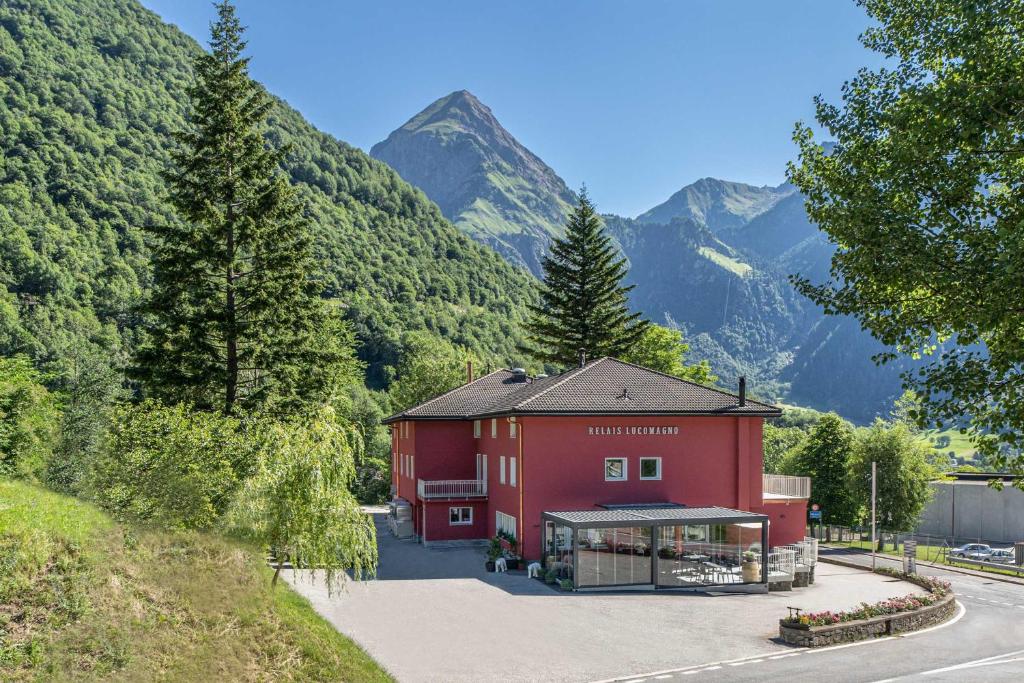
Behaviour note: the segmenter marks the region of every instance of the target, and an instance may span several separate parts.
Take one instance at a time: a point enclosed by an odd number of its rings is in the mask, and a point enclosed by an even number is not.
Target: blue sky
[[[841,85],[862,66],[877,66],[881,61],[856,40],[869,21],[853,0],[617,0],[522,0],[499,2],[460,0],[237,0],[240,17],[247,27],[253,76],[298,109],[319,128],[366,150],[434,100],[454,90],[467,88],[489,107],[508,130],[558,172],[574,188],[585,182],[601,211],[633,216],[659,203],[688,182],[708,176],[759,184],[777,184],[783,180],[785,163],[795,155],[791,135],[795,120],[812,121],[815,93],[836,101]],[[141,0],[145,5],[204,43],[214,11],[210,0]]]

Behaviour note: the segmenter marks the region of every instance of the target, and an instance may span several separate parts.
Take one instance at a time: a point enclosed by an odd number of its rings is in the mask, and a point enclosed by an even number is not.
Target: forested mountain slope
[[[27,352],[41,362],[67,357],[71,348],[87,343],[123,359],[137,342],[135,308],[149,275],[142,227],[176,219],[167,209],[160,172],[166,167],[172,132],[182,127],[192,60],[200,45],[132,0],[0,0],[0,354]],[[428,199],[380,161],[316,129],[285,103],[278,101],[266,133],[273,144],[292,146],[285,168],[298,189],[318,237],[317,250],[323,266],[325,295],[338,301],[357,328],[361,356],[370,362],[374,380],[379,380],[382,363],[394,362],[401,330],[425,328],[497,360],[512,360],[526,301],[535,295],[535,282],[493,252],[460,234]]]

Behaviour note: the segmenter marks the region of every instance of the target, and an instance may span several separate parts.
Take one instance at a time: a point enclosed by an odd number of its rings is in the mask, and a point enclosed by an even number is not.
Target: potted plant
[[[759,554],[751,550],[743,552],[742,559],[742,578],[745,583],[753,583],[760,582],[761,578],[761,567]]]
[[[558,578],[557,572],[553,570],[548,570],[545,575],[545,583],[550,584],[555,584]]]
[[[495,572],[495,560],[502,555],[503,551],[500,540],[497,536],[491,539],[487,552],[487,559],[485,563],[485,568],[487,572]]]
[[[499,532],[499,536],[506,560],[507,569],[512,570],[518,569],[519,559],[517,552],[518,543],[516,538],[505,532]]]

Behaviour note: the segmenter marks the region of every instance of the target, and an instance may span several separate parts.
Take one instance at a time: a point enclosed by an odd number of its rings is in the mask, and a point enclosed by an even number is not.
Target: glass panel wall
[[[652,535],[650,527],[581,529],[577,531],[578,553],[578,567],[577,586],[582,587],[646,584],[652,583],[651,569]]]
[[[728,524],[684,525],[658,527],[656,548],[657,564],[657,585],[661,587],[681,587],[754,583],[762,581],[760,542],[761,538],[760,525]]]
[[[545,547],[544,570],[554,570],[559,578],[572,579],[574,562],[573,551],[573,531],[570,526],[558,525],[550,521],[545,521]]]

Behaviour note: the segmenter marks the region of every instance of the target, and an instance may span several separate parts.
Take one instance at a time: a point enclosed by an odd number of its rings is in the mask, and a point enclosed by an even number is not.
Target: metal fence
[[[951,550],[969,543],[982,543],[995,548],[1010,548],[1011,544],[995,542],[977,538],[953,538],[924,534],[902,532],[878,531],[879,551],[902,555],[904,541],[912,540],[917,543],[917,560],[940,564],[951,564],[955,563],[975,566],[979,568],[1000,569],[1018,573],[1016,565],[1012,564],[981,561],[968,558],[956,558],[951,556]],[[808,528],[809,537],[822,542],[837,544],[855,544],[869,551],[871,538],[870,527],[847,527],[836,525],[815,525]]]
[[[795,576],[796,556],[796,551],[788,548],[776,547],[771,550],[768,555],[768,579],[770,583],[777,582],[792,582]]]
[[[805,499],[810,497],[811,481],[809,477],[772,474],[767,473],[763,475],[763,493]]]

